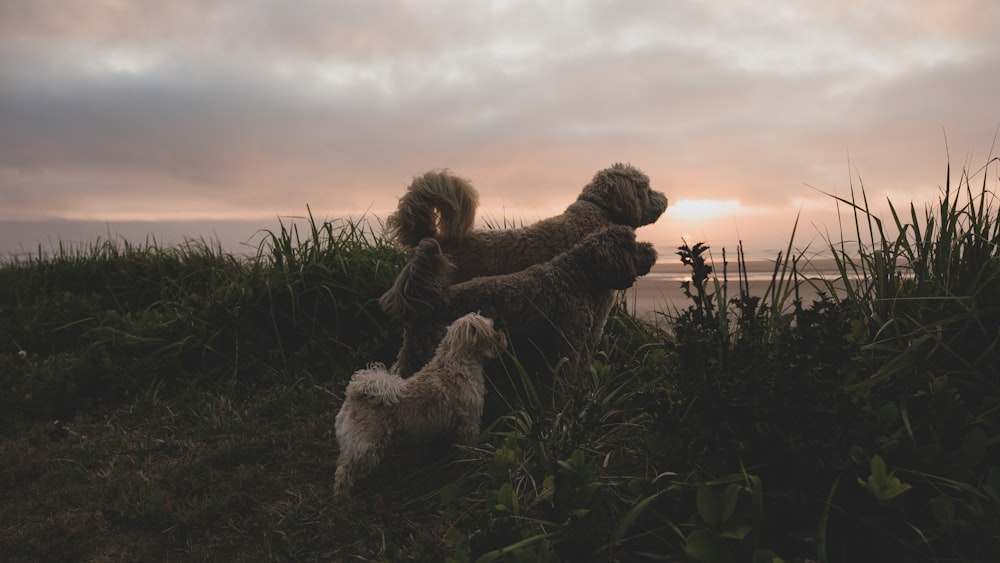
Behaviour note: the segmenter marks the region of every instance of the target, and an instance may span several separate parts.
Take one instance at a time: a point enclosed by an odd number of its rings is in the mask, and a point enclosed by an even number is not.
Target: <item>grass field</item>
[[[84,248],[61,248],[47,256],[7,261],[0,269],[0,552],[9,561],[749,561],[1000,561],[1000,228],[995,197],[996,158],[979,170],[948,178],[939,200],[925,207],[893,207],[887,219],[870,215],[864,191],[836,200],[845,213],[840,234],[828,241],[839,276],[820,280],[805,275],[808,256],[791,246],[776,258],[773,276],[762,295],[751,295],[738,248],[723,265],[708,263],[703,244],[677,249],[692,278],[684,287],[689,306],[649,322],[638,318],[623,299],[610,318],[599,355],[583,374],[558,369],[553,390],[516,376],[511,410],[470,445],[399,449],[350,501],[333,501],[331,487],[337,452],[333,423],[349,374],[371,361],[392,361],[402,335],[375,303],[405,262],[404,253],[380,239],[378,224],[318,221],[269,233],[255,257],[237,258],[203,241],[167,248],[99,240]]]

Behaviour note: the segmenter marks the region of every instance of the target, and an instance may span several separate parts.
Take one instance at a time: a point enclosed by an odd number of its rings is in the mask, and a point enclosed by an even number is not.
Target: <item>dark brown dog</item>
[[[435,238],[454,265],[448,283],[457,283],[476,277],[511,273],[548,260],[570,248],[588,235],[613,225],[622,225],[635,228],[655,222],[667,208],[667,198],[663,193],[652,190],[648,176],[632,165],[619,163],[596,173],[574,202],[561,214],[521,228],[473,230],[479,195],[468,181],[446,170],[433,170],[415,178],[399,202],[397,210],[386,221],[386,236],[406,248],[414,248],[427,238]]]
[[[405,378],[416,372],[430,359],[448,324],[465,313],[476,312],[495,320],[498,328],[506,332],[517,358],[532,376],[542,374],[565,357],[574,369],[589,363],[603,332],[615,291],[629,288],[638,277],[646,274],[656,261],[657,253],[651,244],[637,242],[632,227],[614,226],[588,236],[581,242],[549,261],[509,274],[476,278],[452,285],[445,284],[453,266],[435,238],[427,238],[417,246],[407,265],[380,300],[383,310],[404,323],[404,340],[392,370]]]

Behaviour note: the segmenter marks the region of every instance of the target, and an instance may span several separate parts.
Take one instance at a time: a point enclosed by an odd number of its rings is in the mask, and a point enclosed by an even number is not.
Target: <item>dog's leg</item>
[[[369,441],[365,440],[357,440],[353,442],[352,449],[349,453],[349,457],[340,463],[335,473],[334,497],[347,497],[356,482],[371,473],[378,465],[382,458],[386,446],[384,436],[382,440]]]
[[[354,483],[350,465],[346,463],[337,467],[335,474],[335,479],[333,491],[334,496],[337,497],[346,498],[350,496],[350,492]]]
[[[340,450],[334,483],[334,496],[348,496],[356,481],[370,473],[378,464],[389,442],[390,437],[386,428],[380,424],[365,424],[364,417],[358,418],[357,406],[349,400],[338,414],[336,424],[336,434]]]
[[[480,423],[479,419],[481,415],[477,414],[474,418],[465,416],[459,421],[459,425],[456,433],[459,441],[464,444],[470,444],[480,435]]]
[[[580,350],[574,367],[578,370],[587,368],[600,347],[606,325],[608,321],[611,310],[614,304],[614,294],[602,296],[602,297],[595,308],[593,317],[583,343]]]
[[[482,417],[484,404],[481,393],[465,408],[459,408],[457,411],[458,422],[456,433],[458,440],[464,444],[471,444],[479,435],[481,430],[480,421]]]
[[[360,445],[357,438],[346,433],[343,428],[338,426],[337,430],[339,447],[340,448],[334,482],[334,497],[348,497],[354,483],[354,476],[353,467],[356,450]]]

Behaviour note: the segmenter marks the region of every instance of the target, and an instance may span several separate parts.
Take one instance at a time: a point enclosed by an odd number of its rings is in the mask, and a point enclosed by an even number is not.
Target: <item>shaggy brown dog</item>
[[[446,326],[455,319],[469,312],[478,312],[493,319],[507,334],[518,359],[531,375],[542,376],[565,356],[574,369],[587,364],[600,340],[614,296],[614,291],[629,288],[639,276],[646,275],[656,260],[657,254],[651,243],[637,243],[634,230],[630,227],[614,226],[588,236],[580,243],[549,261],[510,274],[476,278],[450,286],[445,282],[452,266],[437,240],[429,237],[420,243],[390,290],[381,297],[380,304],[388,314],[404,322],[404,341],[392,370],[404,377],[414,373],[429,360]]]
[[[403,379],[377,364],[355,373],[347,387],[345,400],[336,418],[335,427],[340,452],[335,477],[334,496],[347,496],[357,480],[368,474],[377,466],[393,439],[402,437],[416,443],[423,443],[440,438],[456,438],[465,443],[471,442],[479,433],[485,390],[483,363],[487,358],[494,358],[506,344],[506,336],[494,328],[492,320],[477,314],[467,314],[452,322],[429,364],[412,377]]]
[[[433,170],[415,178],[399,202],[397,210],[386,221],[386,235],[405,248],[414,248],[425,238],[434,237],[455,265],[448,283],[456,283],[480,276],[489,276],[516,272],[534,264],[546,261],[567,250],[587,235],[612,225],[625,225],[635,228],[655,222],[667,208],[667,196],[651,189],[648,176],[631,165],[619,163],[596,173],[575,201],[560,215],[543,220],[522,228],[498,230],[473,230],[479,195],[468,181],[453,174],[448,170]]]

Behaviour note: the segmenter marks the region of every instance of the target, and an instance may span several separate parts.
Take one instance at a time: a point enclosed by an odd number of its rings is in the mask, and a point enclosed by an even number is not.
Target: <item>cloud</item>
[[[1000,118],[992,95],[1000,86],[1000,57],[992,23],[1000,17],[1000,4],[985,0],[814,3],[704,2],[586,2],[460,1],[279,2],[259,0],[204,2],[43,0],[0,4],[0,217],[153,218],[265,217],[302,212],[306,204],[326,215],[389,211],[412,177],[429,168],[450,167],[472,179],[482,194],[484,213],[511,210],[540,218],[565,207],[598,169],[625,160],[642,168],[673,200],[729,200],[787,215],[815,193],[806,184],[832,191],[845,188],[858,174],[871,189],[924,196],[941,183],[948,156],[964,161],[971,148],[986,152]]]

